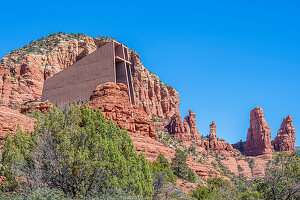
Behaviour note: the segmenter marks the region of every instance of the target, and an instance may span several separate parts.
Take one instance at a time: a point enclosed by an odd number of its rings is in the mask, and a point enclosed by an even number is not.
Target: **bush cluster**
[[[181,149],[176,149],[175,156],[172,160],[172,164],[171,167],[174,173],[175,174],[179,177],[183,179],[187,180],[191,182],[195,182],[196,180],[196,176],[193,171],[193,170],[189,168],[186,162],[187,156],[184,151],[180,150]]]
[[[199,186],[190,193],[190,196],[194,198],[199,200],[204,199],[245,200],[268,200],[272,199],[277,200],[296,200],[300,198],[300,157],[295,153],[289,155],[283,152],[275,156],[274,160],[270,162],[266,169],[266,173],[265,177],[247,181],[244,177],[236,177],[230,182],[217,177],[209,178],[206,186]]]
[[[153,190],[151,174],[148,163],[142,153],[139,157],[135,150],[129,133],[125,130],[121,129],[114,123],[106,123],[104,116],[99,110],[94,111],[90,109],[73,106],[64,112],[54,107],[49,113],[39,116],[35,129],[32,133],[20,132],[14,136],[8,135],[3,145],[0,174],[4,179],[0,189],[3,191],[31,191],[45,187],[56,189],[71,197],[80,198],[98,196],[107,192],[116,190],[120,190],[143,197],[149,197],[153,196]]]

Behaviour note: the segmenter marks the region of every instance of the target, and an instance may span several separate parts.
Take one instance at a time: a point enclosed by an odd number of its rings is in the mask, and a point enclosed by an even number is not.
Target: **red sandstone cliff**
[[[129,97],[127,93],[127,88],[124,84],[120,83],[115,83],[109,82],[97,86],[90,98],[90,100],[87,104],[87,107],[94,109],[98,109],[102,111],[107,120],[111,119],[121,127],[126,129],[132,133],[136,133],[154,138],[156,137],[155,129],[152,122],[149,117],[141,107],[133,105],[133,107],[130,103]]]
[[[78,34],[71,34],[59,33],[57,34],[52,34],[46,37],[33,42],[19,49],[9,52],[6,56],[1,59],[0,70],[0,99],[1,103],[10,106],[19,106],[25,102],[39,99],[41,96],[44,80],[50,77],[73,64],[79,59],[95,51],[110,39],[98,37],[94,38],[86,35]],[[155,116],[166,117],[169,119],[175,114],[180,115],[179,110],[179,95],[173,87],[165,85],[158,76],[150,72],[143,66],[139,56],[135,51],[131,51],[133,67],[132,71],[133,77],[133,82],[135,93],[135,97],[137,105],[141,106],[150,117]]]
[[[276,151],[280,151],[293,152],[295,151],[295,147],[294,144],[296,139],[295,136],[295,129],[292,122],[292,117],[289,115],[283,119],[283,121],[276,137],[272,142],[272,145]]]
[[[243,150],[245,155],[254,156],[266,154],[271,154],[272,152],[271,139],[271,133],[270,128],[265,119],[263,109],[259,107],[256,107],[251,111],[250,116],[250,127],[248,130],[246,142],[243,145]]]
[[[133,83],[135,95],[136,103],[137,105],[141,106],[150,117],[155,116],[166,117],[169,119],[175,114],[180,116],[179,107],[179,95],[177,91],[173,87],[166,85],[160,80],[158,76],[154,74],[145,68],[140,60],[140,56],[134,51],[132,51],[131,61],[133,64]]]

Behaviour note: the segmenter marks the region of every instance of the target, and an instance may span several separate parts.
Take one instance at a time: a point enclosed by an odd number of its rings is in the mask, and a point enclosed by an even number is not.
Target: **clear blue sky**
[[[159,75],[164,82],[175,87],[180,94],[181,98],[180,110],[183,117],[188,114],[188,109],[192,109],[196,113],[198,129],[202,135],[207,135],[209,131],[209,124],[214,120],[217,125],[217,136],[231,143],[246,139],[251,109],[257,106],[264,108],[266,119],[271,128],[273,138],[275,137],[283,119],[288,114],[292,115],[296,129],[296,145],[300,147],[300,22],[299,1],[254,0],[244,1],[156,1],[103,1],[5,1],[1,2],[0,51],[0,58],[10,51],[53,32],[82,33],[92,36],[108,36],[113,37],[135,50],[140,54],[145,67]]]

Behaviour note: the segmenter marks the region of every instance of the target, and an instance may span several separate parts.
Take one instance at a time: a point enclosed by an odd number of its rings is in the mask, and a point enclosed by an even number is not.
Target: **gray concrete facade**
[[[89,100],[90,96],[97,85],[108,82],[124,83],[128,88],[128,93],[131,103],[135,104],[133,90],[131,70],[132,68],[130,60],[129,49],[124,45],[114,40],[112,40],[95,51],[81,59],[69,67],[56,74],[45,81],[42,94],[42,99],[47,100],[55,104],[59,107],[62,108],[66,107],[75,102],[80,105],[84,104],[86,100]]]

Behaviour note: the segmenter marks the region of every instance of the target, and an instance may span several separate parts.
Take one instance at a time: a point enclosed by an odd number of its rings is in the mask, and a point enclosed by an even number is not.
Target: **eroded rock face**
[[[191,110],[189,110],[189,116],[184,117],[184,121],[182,121],[180,115],[176,115],[176,114],[172,116],[169,126],[169,132],[174,135],[175,139],[186,141],[188,141],[191,139],[199,139],[200,137],[196,124],[195,115],[193,111]]]
[[[16,110],[11,109],[5,106],[0,106],[0,142],[1,144],[3,139],[4,140],[8,132],[12,133],[10,134],[15,134],[18,128],[19,125],[20,129],[20,130],[25,131],[31,132],[34,128],[34,124],[35,120],[22,114]]]
[[[115,83],[110,82],[98,85],[91,96],[90,100],[87,104],[87,107],[101,110],[107,120],[111,119],[121,127],[119,128],[124,128],[130,132],[151,137],[156,138],[155,130],[152,122],[149,117],[141,107],[133,105],[133,107],[130,103],[129,97],[127,93],[127,88],[124,84],[120,83]]]
[[[152,73],[144,67],[140,60],[140,56],[134,51],[132,51],[131,57],[133,65],[133,83],[135,95],[136,103],[137,105],[141,106],[150,117],[154,116],[165,117],[171,119],[173,115],[180,116],[179,107],[179,95],[177,91],[173,87],[166,85],[160,80],[158,76]]]
[[[264,117],[264,113],[262,108],[258,107],[256,107],[251,111],[250,116],[250,127],[248,130],[247,137],[246,141],[243,146],[244,153],[245,155],[254,156],[266,154],[271,154],[272,152],[271,139],[271,130]]]
[[[190,131],[186,131],[187,129],[189,130],[189,127],[187,123],[185,124],[182,122],[181,117],[175,114],[171,119],[170,123],[168,127],[169,131],[170,134],[174,135],[174,138],[180,140],[189,141],[191,137],[189,133],[190,133]]]
[[[48,79],[55,74],[75,63],[75,62],[98,49],[110,39],[95,38],[85,35],[72,35],[60,33],[58,34],[52,34],[46,37],[33,42],[17,50],[11,52],[1,59],[0,70],[0,101],[4,104],[10,106],[19,106],[27,101],[37,100],[41,97],[44,80]],[[143,66],[139,56],[135,51],[131,51],[133,67],[132,71],[133,77],[133,83],[135,94],[136,104],[143,108],[150,117],[154,116],[159,117],[166,117],[170,120],[174,114],[180,115],[179,110],[179,95],[173,87],[165,85],[158,76],[150,72]]]
[[[295,151],[295,147],[294,144],[296,139],[295,136],[295,129],[293,125],[292,118],[290,115],[283,119],[283,121],[276,137],[272,142],[272,145],[276,151],[280,151],[293,152]]]
[[[189,130],[187,128],[186,131],[188,134],[188,130],[190,132],[189,133],[191,137],[191,138],[195,139],[199,139],[200,138],[200,134],[199,133],[196,125],[196,121],[195,117],[196,117],[193,111],[191,110],[189,110],[189,116],[186,116],[184,119],[184,124],[186,123],[188,126]]]
[[[28,114],[33,113],[37,111],[38,112],[44,113],[50,110],[53,106],[54,105],[49,102],[32,102],[20,108],[19,111],[23,114]]]

